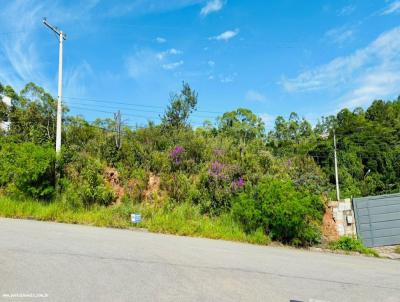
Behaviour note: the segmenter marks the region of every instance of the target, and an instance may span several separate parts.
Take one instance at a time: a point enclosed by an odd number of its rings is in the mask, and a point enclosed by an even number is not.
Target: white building
[[[10,126],[10,121],[0,121],[0,129],[4,131],[8,131]],[[11,105],[11,98],[6,96],[3,96],[1,99],[2,102],[6,104],[6,106],[10,107]]]

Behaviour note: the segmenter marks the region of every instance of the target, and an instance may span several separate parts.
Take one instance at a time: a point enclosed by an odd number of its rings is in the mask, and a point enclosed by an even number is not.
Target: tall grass
[[[231,214],[226,214],[216,217],[210,217],[201,214],[198,208],[188,203],[184,203],[175,206],[171,209],[164,207],[156,209],[149,207],[142,209],[144,217],[143,225],[151,231],[154,232],[169,233],[187,236],[197,236],[215,239],[221,239],[235,241],[247,242],[257,244],[268,244],[270,240],[261,229],[251,234],[246,234],[238,223],[233,220]]]
[[[161,207],[149,204],[145,205],[132,205],[124,204],[117,206],[106,207],[102,206],[95,206],[88,209],[81,208],[77,209],[72,209],[60,201],[46,203],[28,199],[20,200],[15,200],[8,197],[0,196],[0,216],[12,218],[25,218],[39,220],[50,221],[106,227],[123,228],[128,228],[137,226],[145,228],[152,232],[156,232],[181,235],[246,242],[257,244],[268,244],[270,240],[261,229],[251,234],[246,234],[238,223],[233,220],[230,214],[226,214],[216,217],[209,217],[202,214],[198,208],[190,204],[186,203],[175,205],[167,204]],[[133,225],[130,221],[130,213],[137,212],[142,213],[142,222],[138,225]]]
[[[119,214],[121,214],[117,208],[94,207],[89,210],[81,209],[72,210],[65,206],[65,204],[58,202],[45,203],[34,200],[30,200],[16,201],[7,197],[0,197],[0,216],[12,218],[26,218],[30,219],[52,221],[79,224],[84,224],[98,226],[106,226],[120,228],[124,228],[129,227],[129,220]]]

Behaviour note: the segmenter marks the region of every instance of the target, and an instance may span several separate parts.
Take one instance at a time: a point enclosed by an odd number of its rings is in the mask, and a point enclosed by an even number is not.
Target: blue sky
[[[64,49],[64,94],[73,114],[79,113],[90,119],[97,117],[111,117],[113,112],[120,108],[128,124],[143,124],[148,119],[156,120],[168,102],[170,93],[179,90],[182,81],[186,81],[199,92],[199,111],[192,121],[196,125],[206,118],[213,119],[218,113],[241,107],[249,108],[263,117],[269,128],[277,115],[288,116],[293,110],[315,123],[320,116],[334,113],[344,107],[368,106],[376,98],[395,99],[400,93],[400,0],[384,1],[344,1],[256,0],[252,1],[226,0],[188,0],[72,1],[0,0],[0,82],[12,85],[19,89],[30,80],[57,94],[58,40],[41,22],[43,16],[68,34]]]

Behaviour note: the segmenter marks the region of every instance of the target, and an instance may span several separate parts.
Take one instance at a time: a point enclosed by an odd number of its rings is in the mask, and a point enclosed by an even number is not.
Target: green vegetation
[[[104,119],[88,122],[83,117],[68,115],[68,108],[64,108],[62,152],[58,158],[54,154],[56,102],[52,96],[33,83],[29,84],[18,94],[12,87],[0,85],[0,94],[11,98],[12,106],[8,107],[0,101],[0,119],[12,122],[9,131],[0,131],[0,215],[125,228],[130,227],[129,216],[131,212],[141,212],[143,217],[141,226],[153,231],[267,244],[270,239],[297,246],[308,246],[320,242],[324,201],[334,197],[334,183],[332,137],[334,128],[338,139],[339,173],[343,197],[357,196],[396,192],[400,191],[400,101],[375,101],[368,109],[342,110],[337,115],[324,118],[314,127],[293,112],[288,119],[277,117],[274,130],[267,133],[262,119],[243,107],[223,114],[213,123],[207,120],[202,127],[192,128],[190,122],[199,102],[198,94],[185,82],[181,91],[172,96],[160,123],[149,122],[146,126],[133,129],[125,124],[118,134],[115,119]],[[59,174],[58,187],[54,188],[56,167]]]
[[[396,253],[400,254],[400,246],[397,246],[395,249],[395,253]]]
[[[365,247],[360,240],[350,237],[343,237],[338,240],[333,242],[330,242],[329,247],[333,250],[342,250],[348,252],[359,252],[359,253],[371,256],[379,257],[378,253],[375,250]]]
[[[40,146],[29,142],[13,143],[3,144],[0,150],[0,185],[7,186],[7,190],[17,190],[35,198],[40,198],[47,199],[51,198],[54,192],[54,170],[55,158],[53,150],[50,145]]]
[[[142,227],[154,232],[167,233],[189,236],[194,236],[218,239],[247,242],[258,244],[268,244],[270,240],[261,229],[251,233],[245,233],[232,218],[231,216],[226,214],[215,217],[209,217],[202,215],[198,208],[186,203],[177,205],[166,204],[161,208],[155,208],[147,204],[133,206],[126,205],[107,207],[95,205],[88,209],[81,208],[79,209],[71,209],[67,204],[57,201],[49,203],[30,199],[26,199],[21,201],[6,197],[0,197],[0,215],[4,217],[15,218],[24,218],[78,224],[83,224],[103,227],[126,228],[134,227],[129,221],[128,216],[133,212],[141,212],[143,216],[143,222],[135,226]]]
[[[307,192],[303,192],[296,190],[291,180],[281,180],[268,177],[261,180],[257,186],[249,192],[240,193],[234,200],[233,209],[234,217],[243,224],[245,230],[249,231],[253,231],[261,227],[269,232],[272,239],[295,245],[311,245],[318,242],[321,236],[318,223],[321,219],[321,213],[323,212],[324,206],[320,198]]]
[[[72,209],[62,202],[46,202],[30,199],[20,199],[5,197],[0,197],[0,215],[4,217],[15,218],[26,218],[40,220],[46,220],[60,222],[79,224],[85,224],[105,227],[106,226],[120,228],[126,228],[130,226],[129,221],[121,210],[120,208],[108,208],[100,206],[95,206],[87,210],[85,209]]]

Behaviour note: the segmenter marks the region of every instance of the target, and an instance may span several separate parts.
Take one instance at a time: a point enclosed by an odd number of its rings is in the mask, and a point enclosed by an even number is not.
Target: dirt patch
[[[146,188],[142,193],[142,199],[145,201],[151,201],[158,197],[159,197],[160,191],[160,185],[161,181],[159,176],[152,174],[150,174],[148,180],[148,182]]]
[[[327,207],[325,213],[323,217],[323,237],[324,241],[328,242],[336,240],[338,240],[340,237],[337,230],[335,221],[334,220],[332,210],[330,207]]]
[[[378,252],[378,254],[382,257],[398,260],[400,260],[400,253],[397,252],[400,251],[400,245],[396,245],[394,246],[389,246],[377,247],[373,248],[374,250]]]
[[[115,168],[109,167],[107,167],[105,171],[105,178],[107,182],[108,183],[109,183],[114,193],[117,198],[115,203],[118,205],[120,204],[123,196],[124,196],[125,192],[123,185],[122,187],[121,185],[118,172]]]

